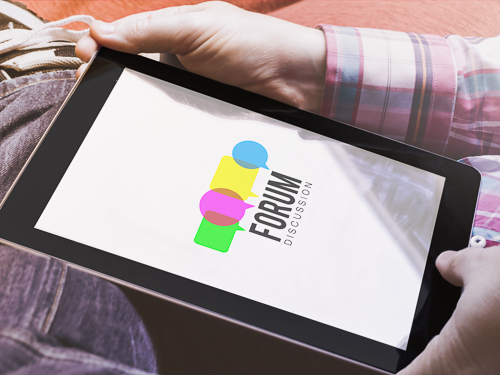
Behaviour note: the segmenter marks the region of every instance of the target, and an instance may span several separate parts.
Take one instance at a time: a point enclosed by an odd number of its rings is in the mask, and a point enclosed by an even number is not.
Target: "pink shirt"
[[[500,154],[500,38],[465,38],[454,35],[443,37],[432,35],[379,30],[320,25],[325,34],[327,47],[327,73],[321,115],[455,159],[464,158],[462,162],[472,165],[481,172],[483,178],[473,234],[485,237],[488,246],[500,244],[500,157],[477,156]]]

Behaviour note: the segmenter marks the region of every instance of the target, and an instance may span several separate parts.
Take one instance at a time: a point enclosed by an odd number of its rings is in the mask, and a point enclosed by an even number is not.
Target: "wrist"
[[[302,43],[303,52],[304,68],[299,74],[300,79],[297,83],[297,87],[299,92],[299,108],[307,110],[315,113],[319,113],[322,105],[325,84],[326,66],[326,43],[324,35],[322,31],[317,29],[309,29],[309,35],[303,38]]]
[[[323,31],[295,24],[268,16],[256,15],[258,17],[266,17],[273,22],[266,22],[270,26],[266,31],[272,40],[268,40],[266,50],[263,54],[254,56],[261,61],[254,64],[260,67],[260,72],[257,76],[260,83],[265,82],[263,91],[259,85],[256,89],[251,88],[247,89],[310,112],[319,113],[322,103],[326,72],[326,41]],[[260,41],[261,45],[266,44]]]
[[[287,96],[285,102],[305,110],[316,113],[320,112],[323,96],[325,84],[326,66],[326,43],[324,35],[321,30],[297,26],[301,29],[290,39],[293,44],[293,51],[288,51],[288,56],[282,59],[280,76],[283,89],[283,94]]]

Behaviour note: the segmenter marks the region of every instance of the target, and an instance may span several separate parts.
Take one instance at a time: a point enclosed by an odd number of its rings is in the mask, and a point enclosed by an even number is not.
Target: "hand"
[[[210,2],[189,6],[183,6],[129,16],[110,24],[99,21],[91,23],[90,34],[81,39],[76,46],[76,53],[83,61],[88,61],[99,45],[129,53],[171,53],[176,54],[181,63],[190,71],[218,81],[266,96],[309,111],[319,112],[323,94],[326,66],[326,52],[325,39],[322,31],[298,25],[261,14],[249,12],[223,2]]]
[[[405,369],[401,371],[399,375],[489,375],[500,374],[500,247],[470,248],[457,252],[448,251],[442,254],[437,260],[436,265],[445,279],[456,286],[463,286],[464,290],[454,314],[438,336],[433,339],[421,355],[417,358]]]

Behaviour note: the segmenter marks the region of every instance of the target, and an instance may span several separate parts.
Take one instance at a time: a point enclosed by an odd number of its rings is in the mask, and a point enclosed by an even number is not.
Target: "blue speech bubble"
[[[237,164],[247,169],[255,169],[261,167],[267,169],[266,163],[268,159],[268,154],[266,149],[260,144],[256,142],[252,141],[242,141],[236,145],[233,149],[232,155]]]

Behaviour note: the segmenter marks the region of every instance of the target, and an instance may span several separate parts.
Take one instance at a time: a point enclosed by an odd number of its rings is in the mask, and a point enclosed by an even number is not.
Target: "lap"
[[[127,366],[155,372],[156,364],[150,339],[140,318],[121,290],[109,282],[73,268],[64,262],[42,255],[17,250],[0,244],[0,352],[15,351],[20,357],[43,358],[47,369],[57,365],[46,357],[40,355],[39,347],[48,347],[60,354],[66,350],[91,355],[90,362],[99,357],[107,371],[89,373],[128,373]],[[61,71],[22,77],[0,83],[0,199],[3,198],[74,85],[74,71]],[[9,355],[0,355],[0,368],[11,365],[14,353]],[[26,344],[19,344],[24,340],[33,344],[26,353]],[[116,366],[115,372],[111,371],[113,362]],[[123,365],[120,371],[116,370]]]

